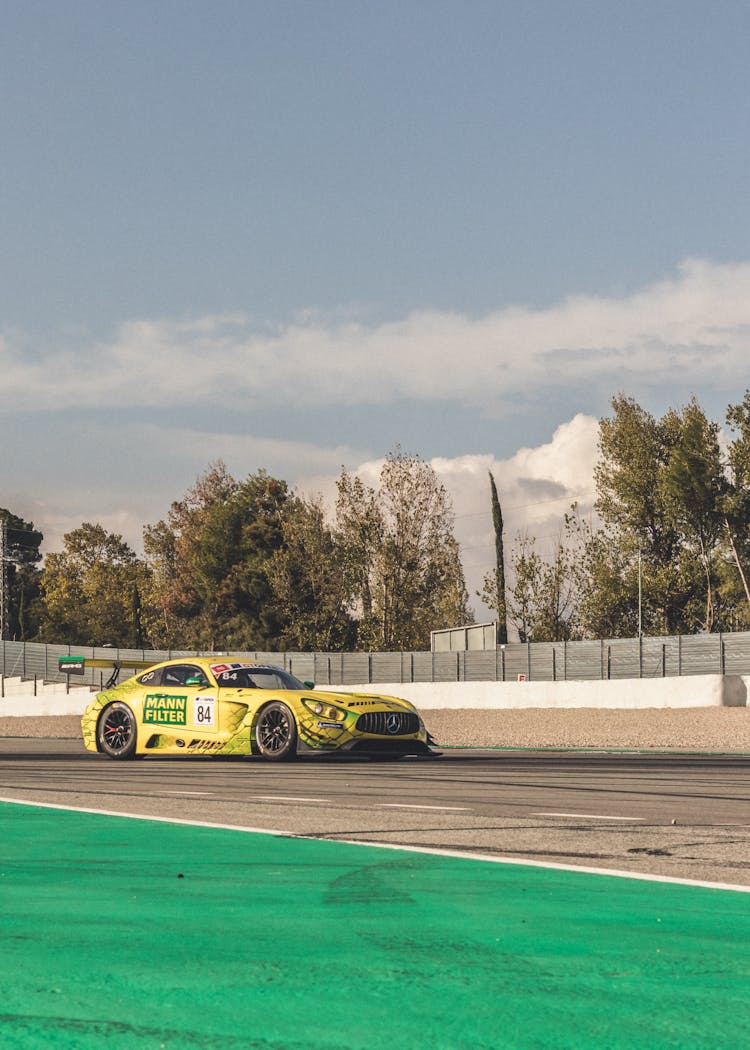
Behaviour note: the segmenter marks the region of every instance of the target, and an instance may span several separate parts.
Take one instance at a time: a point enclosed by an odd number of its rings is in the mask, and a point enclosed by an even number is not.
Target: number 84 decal
[[[193,701],[193,722],[196,726],[212,728],[215,727],[215,709],[216,701],[215,697],[195,697]]]

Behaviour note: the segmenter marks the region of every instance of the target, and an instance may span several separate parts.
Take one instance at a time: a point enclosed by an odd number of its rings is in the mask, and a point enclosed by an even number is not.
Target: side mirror
[[[303,683],[306,688],[312,691],[315,687],[315,683],[312,681],[304,681]]]

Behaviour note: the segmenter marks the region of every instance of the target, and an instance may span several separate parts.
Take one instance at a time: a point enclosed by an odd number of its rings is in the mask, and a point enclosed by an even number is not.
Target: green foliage
[[[41,579],[40,624],[40,638],[49,642],[85,645],[112,645],[122,647],[137,647],[142,639],[139,620],[135,615],[135,596],[149,589],[149,571],[119,534],[108,533],[100,524],[83,523],[79,528],[65,534],[63,551],[47,554]]]
[[[282,545],[275,553],[269,567],[268,575],[282,628],[280,638],[282,646],[286,649],[309,651],[334,651],[352,648],[356,638],[356,626],[348,610],[355,592],[355,583],[351,564],[334,529],[328,524],[320,501],[294,496],[287,500],[282,515]]]
[[[163,646],[216,649],[268,649],[277,645],[283,628],[268,577],[273,555],[283,546],[282,514],[288,495],[286,483],[273,478],[261,470],[240,483],[234,480],[220,461],[200,476],[182,500],[172,503],[167,519],[144,529],[144,548],[152,573],[151,603],[156,611],[149,624],[149,633]]]
[[[729,554],[727,561],[734,568],[730,569],[720,562],[719,573],[722,578],[720,593],[725,599],[729,617],[728,622],[736,629],[750,629],[750,587],[748,583],[747,567],[750,563],[750,392],[746,392],[742,402],[728,407],[726,420],[734,436],[727,449],[727,468],[729,487],[724,500],[724,523]]]
[[[543,559],[535,549],[535,538],[527,536],[518,536],[518,548],[513,552],[512,563],[515,578],[508,609],[509,618],[516,628],[521,641],[565,641],[577,636],[577,610],[575,598],[575,585],[576,579],[574,554],[570,541],[570,525],[567,519],[558,537],[552,559]]]
[[[354,586],[353,612],[358,621],[357,646],[361,650],[389,651],[429,649],[431,630],[472,621],[459,553],[453,530],[454,519],[449,497],[430,465],[398,448],[386,456],[377,492],[343,470],[339,480],[336,529],[343,557]]]
[[[600,420],[599,457],[596,472],[598,527],[566,515],[567,537],[551,560],[545,562],[535,553],[533,541],[523,540],[514,558],[516,573],[512,607],[519,631],[526,637],[553,639],[570,629],[572,637],[633,637],[640,626],[645,634],[663,635],[750,627],[750,595],[745,568],[750,558],[750,393],[742,403],[728,408],[727,421],[736,435],[723,454],[718,424],[709,420],[694,397],[681,411],[671,410],[658,420],[630,398],[620,395],[612,399],[613,416]],[[566,625],[563,629],[554,613],[563,594]],[[567,592],[559,586],[561,573],[567,580]]]
[[[416,650],[429,648],[430,630],[472,622],[449,497],[429,464],[396,448],[385,459],[376,489],[342,469],[334,521],[328,521],[321,501],[290,494],[285,483],[260,470],[238,483],[220,461],[210,466],[163,520],[144,529],[144,562],[119,537],[87,522],[64,537],[64,551],[48,555],[42,574],[39,570],[41,534],[7,510],[10,546],[11,634],[60,642],[222,650],[314,649]],[[506,587],[502,513],[494,477],[490,476],[496,567],[484,577],[483,599],[503,623],[512,622],[523,640],[634,636],[638,630],[656,635],[750,628],[750,391],[726,412],[731,439],[722,444],[719,426],[707,418],[696,399],[658,419],[624,394],[612,398],[612,415],[600,421],[596,521],[581,520],[575,507],[566,515],[551,557],[541,557],[533,537],[519,536],[509,562],[514,585]]]
[[[706,631],[712,631],[715,620],[715,564],[724,519],[723,504],[728,487],[720,455],[717,425],[708,421],[694,398],[680,416],[671,413],[677,438],[664,469],[664,488],[666,504],[681,541],[683,559],[693,557],[698,559],[705,575],[705,613],[701,627]]]
[[[725,509],[730,487],[720,450],[718,425],[708,420],[694,397],[682,411],[669,410],[662,419],[657,421],[629,399],[613,398],[614,417],[600,423],[600,462],[596,474],[599,496],[597,506],[619,564],[619,578],[610,582],[630,592],[631,598],[639,580],[633,568],[640,554],[641,599],[643,631],[652,634],[690,633],[697,630],[710,631],[721,625],[719,610],[726,604],[717,592],[718,568],[725,556]],[[598,595],[604,605],[612,598],[606,588]]]
[[[668,562],[678,548],[678,536],[665,501],[663,486],[663,471],[676,438],[670,422],[657,421],[631,398],[619,396],[612,399],[613,417],[600,420],[599,459],[595,472],[597,491],[596,508],[603,522],[607,524],[633,554],[640,550],[644,556],[660,564]]]
[[[40,546],[43,539],[42,533],[34,528],[33,523],[28,522],[8,510],[0,508],[0,520],[5,521],[7,542],[6,552],[7,606],[8,617],[7,637],[12,640],[28,640],[35,637],[38,627],[38,612],[36,605],[38,600],[41,572],[38,566],[41,559]]]

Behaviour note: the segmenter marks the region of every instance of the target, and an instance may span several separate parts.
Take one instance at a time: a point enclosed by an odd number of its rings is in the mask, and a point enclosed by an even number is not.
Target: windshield
[[[220,665],[212,668],[219,687],[230,688],[256,688],[276,690],[286,690],[305,691],[305,685],[293,676],[282,669],[274,666],[240,665]]]

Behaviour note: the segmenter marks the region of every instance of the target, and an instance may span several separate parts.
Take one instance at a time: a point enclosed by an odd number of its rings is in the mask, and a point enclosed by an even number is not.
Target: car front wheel
[[[295,721],[292,712],[285,704],[278,702],[272,702],[263,709],[259,714],[255,732],[255,739],[258,750],[265,759],[281,761],[293,757],[296,752],[296,744],[297,734]]]
[[[117,701],[105,708],[99,720],[97,732],[97,740],[100,751],[112,758],[119,759],[128,759],[134,756],[136,745],[136,723],[134,714],[128,706]]]

